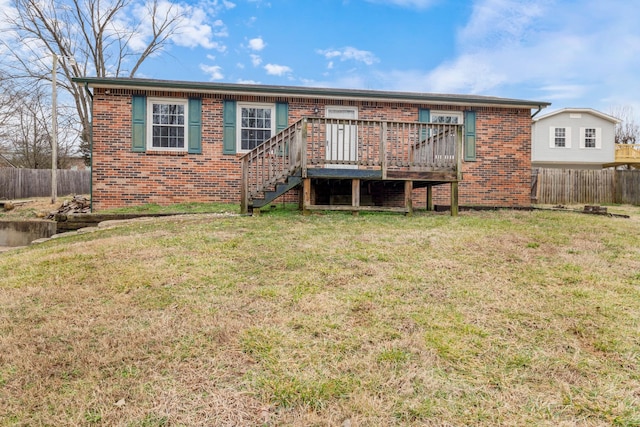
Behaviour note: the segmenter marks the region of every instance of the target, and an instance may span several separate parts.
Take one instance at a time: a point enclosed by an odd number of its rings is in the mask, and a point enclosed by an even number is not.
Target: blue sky
[[[552,102],[547,112],[566,107],[589,107],[609,113],[613,107],[632,107],[637,119],[640,115],[640,0],[200,0],[158,0],[161,7],[172,7],[185,15],[185,24],[167,49],[147,61],[137,73],[138,77],[177,80],[203,81],[485,95]],[[141,34],[129,42],[141,48],[150,36],[149,25],[144,25],[144,0],[131,0],[127,14],[116,23],[122,26],[132,25],[131,17],[142,19]],[[0,0],[3,9],[9,8],[10,0]]]
[[[140,76],[163,79],[248,83],[490,95],[552,102],[550,110],[567,107],[590,107],[606,112],[617,106],[631,106],[638,115],[640,109],[640,0],[541,0],[535,1],[503,0],[235,0],[209,2],[209,8],[202,9],[208,20],[192,26],[201,34],[189,34],[190,43],[177,42],[168,52],[150,61],[141,71]],[[193,3],[194,10],[204,5]]]
[[[175,45],[163,55],[150,61],[141,71],[140,76],[164,79],[329,87],[490,95],[552,102],[550,110],[567,107],[589,107],[608,112],[615,106],[631,106],[637,115],[640,111],[640,0],[540,0],[536,1],[500,0],[236,0],[208,2],[205,19],[192,26],[194,34],[184,33],[179,36],[192,41],[183,42],[178,38]],[[203,7],[203,3],[192,3],[194,10]]]

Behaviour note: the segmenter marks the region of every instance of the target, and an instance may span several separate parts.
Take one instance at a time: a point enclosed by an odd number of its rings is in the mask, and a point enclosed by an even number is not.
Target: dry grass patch
[[[0,411],[3,425],[340,425],[347,419],[354,425],[640,425],[640,291],[640,209],[630,207],[631,220],[553,212],[465,212],[457,218],[433,214],[409,218],[393,215],[269,215],[257,217],[205,217],[139,221],[85,235],[68,237],[0,255],[0,307]]]

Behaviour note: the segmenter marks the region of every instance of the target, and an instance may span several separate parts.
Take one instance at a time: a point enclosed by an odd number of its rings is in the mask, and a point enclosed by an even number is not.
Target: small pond
[[[8,247],[25,246],[29,244],[33,241],[42,238],[47,238],[56,234],[56,221],[51,221],[40,220],[38,221],[0,221],[0,247]]]

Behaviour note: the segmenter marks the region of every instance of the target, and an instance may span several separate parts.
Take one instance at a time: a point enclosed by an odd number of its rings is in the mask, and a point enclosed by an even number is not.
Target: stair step
[[[288,176],[285,182],[279,182],[275,184],[274,190],[268,190],[263,192],[263,198],[254,198],[250,203],[251,206],[255,208],[259,208],[264,206],[270,203],[278,197],[284,194],[293,188],[299,185],[302,181],[301,176],[292,175]]]

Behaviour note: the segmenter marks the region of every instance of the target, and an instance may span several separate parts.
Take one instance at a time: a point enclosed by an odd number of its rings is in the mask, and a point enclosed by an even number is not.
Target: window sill
[[[144,154],[150,155],[171,156],[185,156],[189,153],[186,151],[173,151],[153,150],[147,150]]]

